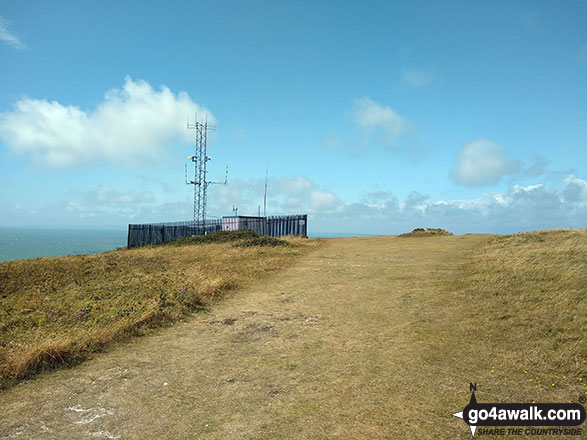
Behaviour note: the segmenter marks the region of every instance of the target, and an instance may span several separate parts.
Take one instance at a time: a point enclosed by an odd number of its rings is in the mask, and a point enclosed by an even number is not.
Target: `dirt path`
[[[422,336],[422,325],[434,329],[432,306],[462,260],[485,239],[484,235],[409,239],[378,237],[332,240],[298,264],[214,307],[211,314],[202,314],[152,335],[119,345],[74,369],[58,371],[0,393],[0,438],[96,438],[299,439],[350,438],[466,438],[470,433],[442,409],[431,412],[429,399],[443,399],[443,381],[434,369],[434,350]]]

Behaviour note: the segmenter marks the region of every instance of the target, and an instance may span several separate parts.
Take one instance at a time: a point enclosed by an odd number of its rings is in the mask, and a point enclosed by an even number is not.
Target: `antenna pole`
[[[266,208],[267,190],[268,171],[268,167],[267,165],[266,172],[266,178],[264,190],[264,212],[263,216],[266,217]]]

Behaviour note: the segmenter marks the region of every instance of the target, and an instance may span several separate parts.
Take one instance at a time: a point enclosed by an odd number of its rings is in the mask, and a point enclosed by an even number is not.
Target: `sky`
[[[229,166],[228,185],[210,185],[207,211],[211,219],[233,214],[256,215],[262,209],[265,178],[268,172],[267,215],[308,214],[309,232],[372,234],[397,234],[419,227],[441,227],[456,233],[509,233],[548,228],[587,227],[587,0],[552,1],[270,1],[145,1],[105,2],[2,0],[0,4],[0,226],[22,225],[120,227],[133,223],[191,220],[193,213],[193,186],[185,184],[184,167],[193,151],[193,131],[186,129],[187,118],[206,120],[217,128],[208,137],[209,181],[222,181]]]

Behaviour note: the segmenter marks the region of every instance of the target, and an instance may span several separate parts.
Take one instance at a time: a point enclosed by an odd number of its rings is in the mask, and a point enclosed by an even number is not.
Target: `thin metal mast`
[[[194,156],[189,156],[188,159],[194,163],[194,179],[185,183],[194,185],[194,209],[193,213],[195,222],[202,222],[206,219],[207,191],[208,182],[206,181],[207,171],[207,161],[211,159],[207,154],[207,134],[208,130],[215,130],[215,126],[208,125],[207,120],[203,123],[199,122],[196,115],[196,121],[193,123],[187,122],[187,128],[195,130],[194,134],[195,152]]]
[[[266,208],[267,190],[268,171],[268,167],[267,165],[266,172],[266,176],[264,192],[264,207],[263,216],[266,217]]]
[[[207,134],[208,130],[215,130],[216,127],[207,123],[207,115],[204,123],[198,122],[196,114],[196,122],[190,123],[188,117],[187,128],[194,130],[195,155],[187,158],[194,163],[194,180],[187,181],[187,164],[186,167],[186,184],[194,184],[194,221],[200,223],[206,221],[207,209],[207,189],[210,184],[227,184],[228,172],[228,165],[226,168],[225,182],[217,182],[207,181],[207,162],[212,159],[207,154]]]

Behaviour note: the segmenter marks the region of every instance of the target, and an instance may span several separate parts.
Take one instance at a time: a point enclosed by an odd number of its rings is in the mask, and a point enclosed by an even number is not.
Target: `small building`
[[[266,229],[267,218],[263,217],[251,216],[223,216],[222,219],[222,230],[225,231],[248,230],[254,231],[260,235],[265,235]]]

